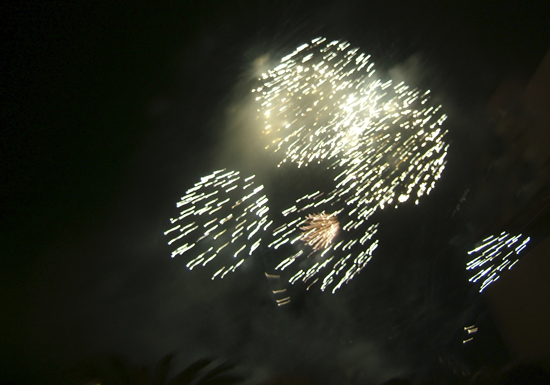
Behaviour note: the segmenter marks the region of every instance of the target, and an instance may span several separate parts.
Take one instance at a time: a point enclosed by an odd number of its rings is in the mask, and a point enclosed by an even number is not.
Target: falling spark
[[[516,236],[512,236],[506,232],[502,232],[499,236],[490,236],[484,239],[479,246],[468,252],[467,254],[477,256],[467,264],[465,268],[475,274],[468,280],[473,283],[482,282],[479,291],[481,292],[488,286],[500,278],[500,275],[504,269],[510,270],[519,260],[519,255],[525,248],[530,241],[530,237],[526,237],[521,234]]]
[[[215,266],[212,279],[218,277],[222,278],[242,265],[246,257],[252,256],[260,246],[264,231],[272,224],[268,220],[267,196],[260,194],[264,187],[255,185],[254,176],[246,178],[241,177],[239,172],[222,169],[204,177],[191,188],[186,193],[177,204],[180,211],[177,217],[170,219],[173,227],[163,233],[172,237],[168,244],[174,246],[171,256],[187,255],[190,259],[186,266],[191,270],[198,265],[205,266],[209,264]]]

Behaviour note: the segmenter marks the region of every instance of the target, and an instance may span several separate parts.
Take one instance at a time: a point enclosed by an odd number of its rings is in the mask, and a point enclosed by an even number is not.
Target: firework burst
[[[222,278],[242,265],[246,257],[253,255],[260,246],[263,234],[272,223],[268,218],[267,196],[261,194],[264,185],[255,185],[254,176],[242,178],[239,172],[222,169],[204,177],[185,193],[176,206],[180,209],[179,216],[170,220],[174,226],[164,233],[173,238],[167,243],[176,247],[171,256],[188,255],[190,259],[186,266],[191,270],[197,266],[214,265],[213,280],[216,276]],[[222,254],[224,258],[216,258]]]
[[[281,253],[287,253],[291,254],[276,266],[275,270],[284,274],[291,271],[288,281],[291,285],[300,282],[306,283],[308,289],[318,282],[322,291],[331,288],[333,293],[356,276],[366,265],[371,259],[374,251],[378,245],[378,241],[373,238],[377,231],[378,224],[361,226],[365,221],[358,221],[353,212],[342,206],[342,202],[337,200],[333,202],[321,192],[316,192],[304,196],[297,200],[295,205],[283,211],[283,215],[287,218],[287,222],[273,231],[274,240],[268,246],[276,250],[281,248]],[[324,213],[331,210],[331,214]],[[319,213],[323,208],[327,209]]]
[[[474,274],[468,281],[475,283],[481,280],[480,293],[492,283],[499,279],[501,274],[504,269],[511,269],[519,260],[519,255],[525,248],[530,241],[530,237],[526,237],[521,234],[513,236],[503,231],[499,236],[491,236],[483,240],[479,246],[467,253],[476,257],[468,263],[466,269]]]

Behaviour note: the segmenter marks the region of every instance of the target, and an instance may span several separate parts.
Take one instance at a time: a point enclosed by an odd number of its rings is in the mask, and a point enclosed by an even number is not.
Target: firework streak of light
[[[509,271],[519,260],[519,255],[525,248],[530,240],[530,237],[526,237],[521,234],[513,236],[503,231],[499,236],[491,236],[483,240],[479,246],[467,253],[476,256],[474,259],[467,263],[466,269],[475,273],[468,281],[475,283],[482,281],[481,286],[479,291],[481,292],[492,283],[499,279],[501,272],[507,267]]]
[[[326,194],[318,192],[300,197],[295,205],[282,212],[289,220],[274,231],[275,240],[269,246],[276,249],[286,244],[297,245],[276,269],[283,270],[291,265],[299,267],[299,271],[290,278],[290,283],[315,279],[311,285],[320,279],[316,276],[322,269],[332,266],[332,270],[322,279],[321,290],[335,283],[332,293],[354,277],[371,258],[378,241],[373,240],[378,224],[368,224],[369,218],[378,210],[388,206],[396,208],[410,199],[419,205],[419,198],[431,192],[445,167],[448,147],[444,140],[446,133],[441,127],[447,117],[440,106],[429,105],[429,91],[423,92],[401,83],[376,79],[374,66],[369,57],[343,40],[328,42],[323,38],[316,38],[308,44],[304,44],[282,59],[276,67],[262,74],[257,87],[253,89],[266,150],[282,157],[279,166],[286,162],[295,164],[299,167],[315,164],[334,170],[336,187]],[[309,268],[300,268],[305,259],[311,261]],[[316,227],[314,220],[321,224],[330,217],[332,222]]]
[[[238,172],[222,169],[204,177],[185,193],[176,206],[181,210],[179,216],[170,220],[173,226],[163,234],[174,237],[167,243],[176,247],[172,253],[172,257],[185,254],[192,257],[187,266],[190,270],[199,265],[203,266],[210,265],[215,266],[212,278],[223,277],[243,264],[245,258],[254,254],[260,246],[263,235],[273,222],[268,219],[267,197],[261,194],[264,185],[255,185],[254,176],[242,178]],[[223,258],[216,259],[216,257],[223,254]]]

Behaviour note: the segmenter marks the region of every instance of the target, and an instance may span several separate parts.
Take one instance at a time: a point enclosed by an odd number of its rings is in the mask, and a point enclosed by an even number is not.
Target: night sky
[[[505,81],[527,82],[550,46],[545,2],[537,1],[470,2],[322,1],[183,1],[171,4],[99,2],[13,2],[3,6],[2,133],[0,144],[1,242],[0,293],[0,383],[86,383],[70,375],[72,367],[117,356],[132,366],[152,366],[168,353],[175,353],[173,374],[204,356],[233,363],[252,384],[274,377],[310,379],[310,383],[381,383],[393,377],[461,379],[487,364],[503,364],[507,358],[481,296],[467,282],[464,253],[475,241],[476,231],[490,225],[492,213],[502,207],[474,207],[458,218],[452,215],[462,194],[483,171],[483,160],[494,155],[492,124],[485,107],[496,88]],[[263,270],[274,253],[265,250],[262,260],[217,282],[206,271],[187,271],[184,259],[172,259],[163,234],[176,211],[175,202],[202,176],[224,166],[257,173],[273,198],[274,209],[282,208],[311,183],[322,183],[322,175],[315,170],[276,169],[257,147],[258,141],[239,130],[239,115],[247,91],[253,61],[265,54],[279,57],[317,36],[347,40],[371,56],[381,74],[400,73],[415,86],[430,90],[447,109],[450,147],[447,168],[434,192],[419,205],[379,212],[375,219],[381,223],[379,253],[358,277],[336,294],[297,291],[290,307],[277,308]],[[476,345],[462,346],[462,328],[476,322],[488,325]]]

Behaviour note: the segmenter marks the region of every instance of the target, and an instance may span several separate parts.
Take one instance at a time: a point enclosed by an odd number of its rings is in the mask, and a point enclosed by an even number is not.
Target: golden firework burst
[[[320,213],[307,215],[305,220],[300,228],[304,232],[300,240],[313,247],[314,250],[318,250],[323,249],[330,245],[340,228],[338,220],[335,214],[326,214],[324,212]]]

